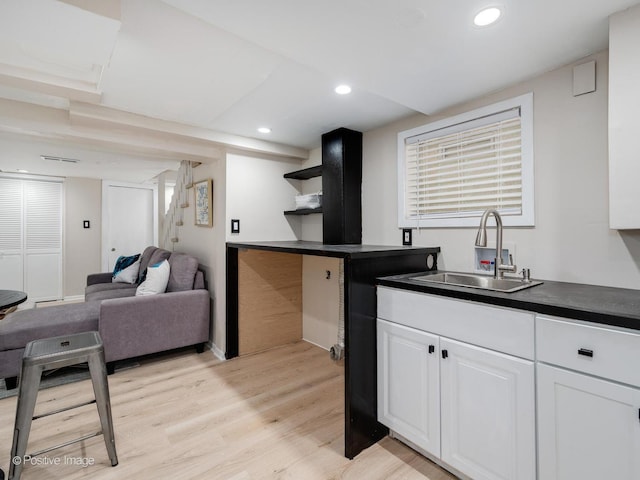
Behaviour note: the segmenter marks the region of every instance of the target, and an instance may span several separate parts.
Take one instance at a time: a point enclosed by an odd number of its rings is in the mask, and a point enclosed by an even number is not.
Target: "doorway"
[[[157,199],[157,187],[153,185],[130,184],[118,182],[103,181],[102,216],[102,271],[112,271],[118,256],[127,256],[140,253],[149,245],[157,245],[158,238],[157,227],[158,204]]]

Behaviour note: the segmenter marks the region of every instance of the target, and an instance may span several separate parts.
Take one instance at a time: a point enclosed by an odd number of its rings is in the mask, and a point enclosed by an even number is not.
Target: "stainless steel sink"
[[[509,278],[496,279],[496,278],[489,276],[469,274],[449,273],[442,273],[412,277],[413,280],[424,282],[435,283],[473,288],[510,293],[542,284],[544,282],[538,281],[524,281],[519,279]]]

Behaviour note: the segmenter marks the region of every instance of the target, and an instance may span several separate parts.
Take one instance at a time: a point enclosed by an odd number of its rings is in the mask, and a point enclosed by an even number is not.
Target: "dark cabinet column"
[[[322,178],[323,200],[323,244],[362,244],[362,214],[361,193],[362,171],[362,133],[344,128],[340,128],[322,135]]]

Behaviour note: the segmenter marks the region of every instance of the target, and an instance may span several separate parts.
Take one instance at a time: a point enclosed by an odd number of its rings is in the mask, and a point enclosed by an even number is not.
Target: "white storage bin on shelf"
[[[322,204],[322,191],[317,193],[302,195],[296,195],[295,200],[296,210],[303,209],[312,209],[319,208]]]

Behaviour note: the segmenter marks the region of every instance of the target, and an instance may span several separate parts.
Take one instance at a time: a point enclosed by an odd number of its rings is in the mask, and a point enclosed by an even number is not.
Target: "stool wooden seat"
[[[100,431],[30,454],[33,457],[99,435],[103,435],[106,447],[112,466],[118,465],[115,443],[103,345],[98,332],[86,332],[76,334],[32,341],[28,343],[23,354],[13,441],[11,453],[11,463],[8,480],[19,479],[22,471],[32,420],[63,412],[89,404],[96,403],[101,425]],[[89,366],[95,399],[84,403],[63,408],[33,417],[42,373],[45,371],[86,362]]]

